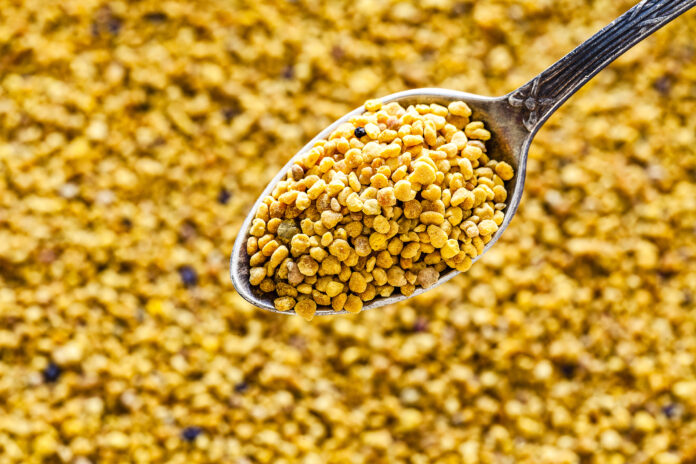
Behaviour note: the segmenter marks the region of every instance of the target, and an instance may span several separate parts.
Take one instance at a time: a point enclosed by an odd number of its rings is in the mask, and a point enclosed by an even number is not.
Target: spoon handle
[[[630,10],[605,27],[525,85],[508,95],[508,101],[511,106],[522,109],[522,121],[526,129],[533,135],[557,108],[600,71],[632,47],[657,30],[696,5],[696,0],[643,0]]]

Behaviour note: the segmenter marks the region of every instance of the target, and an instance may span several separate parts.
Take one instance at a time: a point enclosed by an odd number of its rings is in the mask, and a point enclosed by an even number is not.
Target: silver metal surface
[[[466,102],[473,111],[472,119],[484,121],[493,136],[486,146],[492,159],[507,161],[515,168],[515,176],[508,183],[508,198],[504,221],[494,236],[474,262],[493,246],[508,226],[518,208],[523,193],[528,149],[536,132],[557,108],[601,70],[630,48],[658,29],[696,5],[696,0],[644,0],[638,4],[525,85],[507,95],[500,97],[487,97],[451,90],[435,88],[417,89],[396,93],[380,99],[385,103],[397,101],[405,106],[417,103],[438,103],[446,105],[452,101],[460,100]],[[249,228],[254,215],[263,198],[270,194],[275,184],[283,178],[296,160],[310,149],[316,140],[326,138],[337,127],[351,117],[365,111],[361,105],[325,129],[299,151],[279,172],[261,194],[247,216],[236,239],[230,261],[230,274],[235,288],[244,299],[262,309],[284,314],[295,314],[274,309],[272,295],[265,295],[253,289],[249,282],[249,257],[245,249]],[[410,296],[396,295],[385,298],[378,297],[364,305],[364,310],[395,303],[418,295],[453,278],[459,272],[452,270],[443,274],[436,284],[428,288],[419,288]],[[346,313],[319,306],[316,315],[329,315]]]

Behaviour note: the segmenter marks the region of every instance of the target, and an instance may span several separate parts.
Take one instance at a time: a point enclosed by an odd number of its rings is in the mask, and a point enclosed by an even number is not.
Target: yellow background
[[[79,464],[120,462],[343,463],[569,462],[665,464],[696,461],[696,45],[696,16],[691,11],[632,50],[596,78],[549,120],[532,146],[523,205],[499,243],[470,272],[406,304],[351,316],[304,320],[262,313],[237,296],[228,277],[228,257],[241,222],[264,185],[302,144],[335,119],[370,98],[414,87],[438,86],[497,96],[519,87],[634,4],[630,0],[423,1],[331,0],[187,1],[0,0],[0,464],[54,462]],[[53,362],[63,373],[52,383],[41,374]],[[191,444],[181,437],[186,427],[200,427],[201,433]],[[181,282],[188,265],[195,273],[195,284]]]

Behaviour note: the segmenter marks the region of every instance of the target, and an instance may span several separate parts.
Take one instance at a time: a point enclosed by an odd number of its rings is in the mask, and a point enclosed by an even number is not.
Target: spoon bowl
[[[486,97],[458,91],[436,88],[410,90],[393,94],[381,99],[383,103],[398,102],[403,106],[436,103],[446,106],[453,101],[463,101],[471,107],[473,120],[483,121],[492,136],[485,146],[492,159],[508,162],[514,169],[515,175],[507,184],[507,199],[503,223],[482,252],[472,262],[476,261],[493,246],[508,226],[518,208],[523,191],[528,150],[534,136],[553,112],[600,71],[632,47],[660,28],[696,5],[696,0],[643,0],[522,87],[502,97]],[[253,289],[249,281],[249,258],[246,248],[250,225],[261,202],[285,176],[297,159],[312,148],[317,140],[327,138],[339,125],[364,112],[364,107],[359,107],[325,129],[306,145],[285,165],[264,190],[246,218],[237,237],[230,260],[230,273],[235,288],[242,297],[255,306],[274,312],[295,315],[294,311],[281,312],[275,309],[272,298]],[[375,298],[363,305],[364,310],[395,303],[421,294],[453,278],[459,272],[452,269],[441,275],[435,284],[427,288],[417,288],[410,296],[396,295]],[[316,315],[328,315],[346,313],[325,307],[317,307]]]
[[[518,207],[522,195],[526,168],[527,153],[532,137],[520,122],[519,111],[511,110],[507,97],[490,98],[458,91],[436,88],[424,88],[395,93],[380,99],[383,103],[398,102],[404,107],[411,105],[436,103],[445,106],[454,101],[462,101],[468,104],[472,111],[471,119],[483,121],[491,134],[491,139],[486,142],[487,151],[493,159],[509,162],[516,174],[507,184],[507,196],[504,221],[480,255],[471,260],[475,262],[492,247],[507,227]],[[286,176],[293,164],[302,156],[312,148],[317,140],[326,139],[341,124],[347,121],[352,117],[364,113],[366,109],[362,106],[347,114],[322,131],[296,154],[288,162],[271,181],[254,204],[244,222],[235,242],[230,262],[230,272],[233,283],[238,293],[246,300],[257,307],[282,314],[294,314],[294,311],[279,311],[274,307],[272,295],[259,292],[249,282],[249,257],[246,248],[250,225],[255,213],[263,199],[271,193],[275,185]],[[409,297],[398,293],[388,297],[377,297],[363,305],[363,310],[372,309],[391,304],[419,295],[455,277],[459,272],[454,269],[442,272],[438,282],[427,288],[418,287]],[[316,315],[331,315],[348,313],[344,310],[336,311],[328,307],[317,307]]]

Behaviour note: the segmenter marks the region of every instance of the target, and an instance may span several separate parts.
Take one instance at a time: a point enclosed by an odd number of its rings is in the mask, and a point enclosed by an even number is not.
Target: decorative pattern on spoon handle
[[[535,132],[559,106],[600,71],[636,44],[669,22],[696,5],[696,0],[644,0],[615,20],[535,78],[509,95],[508,102],[513,107],[522,109],[522,121],[528,132]]]

